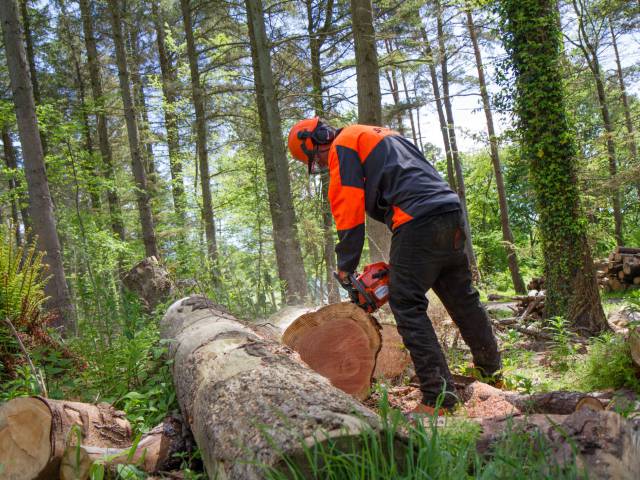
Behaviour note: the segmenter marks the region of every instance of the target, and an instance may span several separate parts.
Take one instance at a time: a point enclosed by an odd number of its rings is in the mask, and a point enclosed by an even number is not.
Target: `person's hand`
[[[344,285],[350,284],[351,282],[349,278],[350,274],[349,272],[338,270],[336,273],[336,277],[341,284]]]

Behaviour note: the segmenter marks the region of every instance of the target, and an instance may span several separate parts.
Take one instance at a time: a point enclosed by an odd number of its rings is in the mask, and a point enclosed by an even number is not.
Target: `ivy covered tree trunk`
[[[381,95],[375,33],[373,22],[373,10],[371,0],[351,0],[351,14],[353,30],[356,66],[358,107],[358,123],[369,125],[383,125],[382,118]],[[388,261],[391,241],[391,235],[387,227],[382,223],[367,217],[366,227],[370,258],[370,262]]]
[[[545,305],[547,316],[564,316],[576,330],[586,334],[595,334],[605,329],[607,325],[601,303],[591,253],[586,234],[586,220],[581,209],[576,171],[577,155],[574,137],[567,117],[560,61],[560,37],[554,0],[503,0],[498,4],[504,46],[510,57],[516,77],[515,88],[515,110],[519,119],[522,156],[528,163],[531,182],[535,192],[545,269],[547,295]]]
[[[504,182],[499,154],[497,137],[495,131],[489,95],[485,79],[483,63],[472,13],[469,6],[466,12],[467,20],[467,25],[472,43],[478,75],[479,86],[486,120],[490,149],[490,153],[495,177],[499,203],[502,234],[513,285],[516,292],[522,294],[526,293],[525,284],[520,273],[513,234],[511,230]]]
[[[297,235],[297,223],[291,195],[288,162],[282,132],[281,118],[271,64],[271,58],[268,40],[265,28],[262,0],[245,0],[253,65],[257,104],[266,174],[270,210],[273,224],[273,233],[279,277],[284,283],[286,300],[289,305],[302,302],[307,294],[306,278],[300,245]]]
[[[104,95],[98,58],[97,44],[94,32],[93,17],[90,0],[79,0],[87,59],[93,102],[95,106],[96,126],[104,175],[108,183],[106,190],[112,231],[120,241],[125,241],[125,231],[122,216],[119,196],[115,184],[115,175],[112,152],[109,137],[109,132],[104,102]]]
[[[159,259],[159,251],[157,246],[154,223],[151,210],[151,205],[147,177],[140,148],[140,143],[138,125],[135,108],[131,92],[130,79],[127,62],[127,58],[122,27],[121,4],[120,0],[114,0],[110,2],[112,32],[115,46],[120,91],[123,103],[131,159],[136,188],[136,195],[146,257],[153,256]]]
[[[207,251],[213,274],[214,283],[218,281],[218,256],[215,223],[212,204],[212,198],[210,184],[209,161],[208,156],[206,118],[205,113],[203,91],[200,78],[200,73],[193,29],[192,13],[190,0],[180,0],[180,4],[183,18],[187,48],[187,55],[189,64],[192,90],[192,97],[196,120],[196,143],[198,159],[198,166],[200,173],[202,197],[202,215],[207,243]]]
[[[66,335],[73,335],[76,331],[75,311],[66,281],[63,266],[61,250],[45,166],[36,113],[32,87],[30,80],[22,34],[15,0],[5,0],[0,3],[0,12],[6,57],[23,155],[25,173],[29,195],[30,216],[33,221],[34,232],[37,236],[38,248],[44,252],[44,262],[48,267],[49,278],[45,286],[45,293],[49,298],[47,307],[59,314],[53,326],[60,328]]]

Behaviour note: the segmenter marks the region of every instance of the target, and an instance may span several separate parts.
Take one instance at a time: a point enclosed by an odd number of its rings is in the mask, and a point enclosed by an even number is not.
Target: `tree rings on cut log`
[[[403,342],[402,338],[398,332],[396,326],[392,324],[381,324],[381,337],[382,343],[380,351],[377,357],[376,364],[373,376],[377,379],[393,379],[402,376],[411,363],[411,357]]]
[[[295,350],[309,367],[330,380],[333,385],[359,399],[363,399],[368,396],[377,356],[381,346],[380,328],[376,320],[354,304],[346,302],[338,304],[332,304],[301,316],[286,329],[282,337],[282,343]]]
[[[33,397],[31,398],[16,398],[0,406],[0,451],[1,479],[6,480],[57,479],[60,461],[72,428],[77,426],[86,444],[106,448],[110,447],[121,448],[131,444],[131,428],[123,413],[117,411],[107,404],[94,405]]]

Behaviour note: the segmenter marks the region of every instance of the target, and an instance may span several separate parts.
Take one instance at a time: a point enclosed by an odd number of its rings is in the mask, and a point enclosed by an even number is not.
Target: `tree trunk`
[[[124,448],[111,448],[99,447],[82,443],[79,447],[76,440],[72,438],[67,447],[61,460],[60,471],[60,480],[88,480],[91,476],[91,468],[95,463],[103,465],[109,470],[113,471],[117,465],[135,465],[148,474],[171,471],[180,468],[182,459],[175,455],[189,450],[189,431],[180,418],[169,416],[163,422],[142,436],[136,447],[135,451],[131,452],[131,445]]]
[[[150,313],[159,304],[168,300],[174,290],[174,285],[165,267],[159,264],[158,260],[154,257],[148,257],[143,260],[130,269],[122,278],[122,283],[126,288],[137,295],[145,309]]]
[[[513,285],[516,292],[522,294],[526,294],[526,288],[519,270],[518,260],[516,255],[514,238],[510,227],[507,201],[499,154],[497,138],[495,131],[489,96],[484,75],[484,69],[476,31],[471,10],[467,9],[466,13],[467,17],[467,25],[474,50],[480,90],[487,126],[487,131],[489,140],[491,156],[498,194],[502,232],[510,271]]]
[[[586,470],[586,475],[580,475],[580,478],[595,478],[604,480],[635,479],[640,477],[640,458],[637,454],[637,446],[640,441],[640,436],[637,421],[625,419],[617,413],[609,411],[598,411],[585,408],[568,415],[559,415],[539,414],[522,416],[494,417],[480,420],[482,432],[478,440],[477,447],[480,453],[484,453],[504,435],[505,429],[520,432],[529,432],[533,442],[538,434],[550,445],[549,454],[549,463],[566,464],[575,460],[580,470]]]
[[[275,83],[273,78],[269,45],[265,30],[262,0],[245,0],[246,4],[258,110],[267,181],[270,208],[273,226],[273,232],[279,276],[285,284],[285,296],[288,304],[301,302],[307,294],[306,276],[299,242],[297,236],[297,223],[290,190],[288,163],[282,133],[282,128]]]
[[[130,20],[124,24],[127,26],[125,31],[129,40],[131,56],[129,56],[131,72],[131,79],[133,90],[132,94],[135,108],[138,114],[138,120],[141,142],[144,146],[144,152],[145,166],[152,197],[155,197],[157,193],[157,172],[153,150],[147,105],[145,94],[144,81],[142,73],[143,57],[140,47],[139,31],[141,24],[139,17],[141,13],[134,8],[130,13]]]
[[[449,184],[452,189],[457,190],[452,158],[451,145],[449,139],[448,129],[441,98],[439,84],[435,62],[435,57],[426,30],[422,25],[421,32],[423,38],[424,54],[428,62],[432,88],[438,116],[446,156],[447,168],[447,179]]]
[[[30,217],[33,221],[34,232],[38,237],[38,247],[44,254],[44,262],[48,267],[49,279],[45,286],[45,293],[49,298],[46,306],[60,315],[54,323],[55,327],[63,329],[64,333],[71,335],[76,331],[75,313],[64,274],[60,244],[56,227],[56,222],[46,174],[32,90],[15,0],[1,2],[0,10],[6,55],[21,143],[23,151],[24,165],[29,195]]]
[[[13,145],[12,139],[6,124],[2,129],[2,137],[5,163],[8,169],[12,170],[12,176],[10,179],[10,189],[13,184],[14,194],[12,208],[12,218],[14,218],[15,225],[17,229],[16,234],[19,238],[19,223],[17,219],[17,213],[13,213],[14,208],[20,211],[27,242],[30,235],[28,232],[32,227],[28,210],[29,199],[22,191],[22,184],[18,170],[15,152]],[[20,245],[21,241],[17,238],[17,244]]]
[[[443,22],[443,12],[440,0],[436,1],[437,9],[437,21],[438,41],[440,57],[443,94],[443,101],[446,113],[448,133],[456,179],[457,192],[460,199],[461,207],[465,222],[464,226],[466,239],[465,242],[465,251],[468,257],[469,265],[473,273],[476,280],[478,280],[480,275],[473,247],[466,198],[466,194],[462,164],[459,155],[457,144],[451,99],[449,93],[448,56],[446,51],[444,25]]]
[[[115,174],[113,165],[112,152],[109,139],[108,125],[105,110],[104,99],[96,41],[93,26],[93,16],[90,5],[89,0],[79,0],[80,9],[82,18],[84,36],[93,100],[96,107],[95,115],[104,176],[108,181],[107,193],[112,231],[121,242],[125,240],[125,232],[120,205],[120,200],[117,192]]]
[[[91,203],[91,209],[96,213],[100,211],[101,207],[99,179],[96,174],[94,147],[86,102],[86,86],[83,78],[80,55],[76,47],[76,40],[73,35],[73,31],[69,21],[70,18],[63,0],[58,0],[57,5],[60,10],[60,25],[62,34],[69,50],[69,59],[73,64],[73,68],[75,75],[75,87],[78,92],[78,108],[80,111],[82,130],[85,140],[86,160],[84,157],[80,163],[87,179],[87,188]]]
[[[409,94],[405,74],[403,70],[400,70],[401,77],[403,86],[403,90],[405,95],[405,99],[409,107],[407,112],[409,118],[412,136],[415,145],[422,151],[422,147],[418,141],[418,139],[415,125],[411,106],[413,102]]]
[[[635,130],[633,122],[627,94],[618,48],[616,37],[610,17],[608,21],[616,62],[616,70],[620,91],[621,100],[625,117],[625,125],[627,130],[628,136],[627,142],[632,164],[638,164],[638,158],[637,145],[635,137]],[[640,182],[636,182],[636,188],[638,193],[638,197],[640,200]]]
[[[309,46],[311,61],[311,72],[313,95],[313,105],[316,116],[324,118],[326,114],[323,98],[323,76],[320,51],[326,37],[326,32],[332,27],[333,9],[333,0],[327,0],[324,26],[318,31],[314,31],[314,20],[312,12],[312,0],[306,0],[307,16],[307,29],[310,40]],[[328,197],[329,178],[328,173],[324,172],[321,177],[322,199],[323,241],[323,251],[326,273],[325,279],[327,287],[328,303],[337,303],[341,300],[337,283],[332,275],[336,269],[335,248],[333,220]]]
[[[330,385],[329,381],[307,367],[287,347],[259,336],[255,331],[203,297],[193,296],[174,303],[161,321],[161,337],[171,342],[169,356],[173,359],[173,373],[177,396],[183,415],[189,424],[200,450],[209,478],[240,478],[248,480],[264,478],[265,468],[287,469],[282,457],[306,464],[303,444],[309,448],[328,440],[354,442],[354,449],[359,448],[358,434],[364,430],[380,428],[378,417],[350,396]]]
[[[113,0],[108,4],[111,11],[111,21],[116,54],[120,91],[123,103],[133,173],[135,178],[137,202],[146,256],[153,256],[160,258],[156,240],[154,224],[151,209],[147,178],[140,149],[140,145],[136,113],[131,93],[129,73],[127,63],[127,58],[123,36],[120,0]]]
[[[131,445],[131,428],[123,412],[117,411],[107,404],[94,405],[67,401],[45,399],[41,397],[17,398],[0,405],[0,463],[3,467],[3,479],[12,480],[45,480],[57,478],[61,460],[68,441],[74,441],[76,437],[75,428],[82,437],[83,444],[103,448],[123,448]]]
[[[614,179],[617,173],[617,163],[614,140],[615,134],[610,116],[603,78],[597,51],[597,46],[592,43],[584,26],[584,12],[580,9],[575,0],[572,2],[578,21],[580,47],[594,79],[596,86],[597,97],[606,137],[605,142],[606,144],[610,178]],[[618,187],[613,187],[612,202],[614,214],[614,221],[615,227],[614,234],[617,245],[624,245],[623,232],[623,220],[621,206],[620,191]]]
[[[203,89],[201,84],[198,60],[193,30],[191,0],[180,0],[187,45],[187,53],[189,64],[192,89],[192,96],[196,119],[196,138],[198,158],[198,166],[200,171],[202,196],[202,215],[207,243],[208,256],[211,266],[214,283],[219,283],[218,257],[215,224],[212,203],[207,142],[207,133]]]
[[[33,45],[33,39],[31,29],[30,19],[28,9],[28,0],[19,0],[22,20],[22,25],[26,50],[26,53],[29,66],[29,71],[35,105],[37,106],[42,104],[37,73],[35,65],[35,55]],[[43,132],[40,132],[40,136],[42,144],[43,157],[46,157],[48,151],[46,137]]]
[[[178,98],[177,90],[178,82],[175,68],[166,47],[164,16],[164,12],[158,1],[154,0],[152,4],[152,11],[155,28],[162,82],[162,88],[164,99],[163,107],[167,137],[170,171],[172,180],[171,184],[174,207],[179,226],[184,227],[186,222],[186,199],[183,176],[177,117],[175,109]]]
[[[350,0],[356,64],[358,103],[358,124],[382,126],[382,117],[381,96],[375,34],[373,23],[373,12],[371,0]],[[367,217],[367,235],[371,263],[381,261],[388,261],[391,239],[391,234],[385,224]]]
[[[516,0],[503,0],[499,5],[503,41],[516,73],[516,96],[515,107],[520,123],[522,157],[529,162],[529,173],[535,194],[545,263],[546,297],[545,316],[564,316],[575,329],[584,333],[597,334],[608,327],[602,307],[594,267],[588,242],[577,182],[575,142],[567,118],[560,61],[560,37],[557,27],[555,1],[549,0],[523,3]]]

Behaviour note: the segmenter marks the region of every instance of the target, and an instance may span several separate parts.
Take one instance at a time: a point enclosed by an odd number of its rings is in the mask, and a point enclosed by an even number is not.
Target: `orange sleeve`
[[[330,180],[329,191],[329,201],[338,232],[339,242],[336,246],[338,269],[353,273],[357,267],[364,243],[365,201],[364,180],[363,169],[358,155],[355,150],[339,145],[330,150],[329,161]]]

